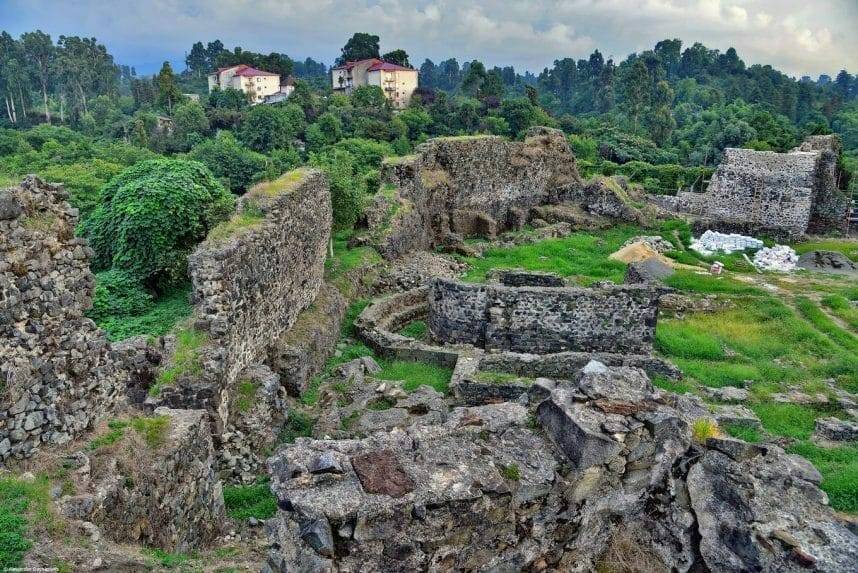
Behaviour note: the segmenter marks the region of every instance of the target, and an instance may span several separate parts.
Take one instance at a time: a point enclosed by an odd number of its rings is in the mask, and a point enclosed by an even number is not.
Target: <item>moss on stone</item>
[[[298,168],[282,175],[278,178],[274,180],[261,182],[255,185],[248,191],[248,195],[252,197],[275,197],[282,194],[293,192],[306,178],[309,174],[311,170],[306,168]]]

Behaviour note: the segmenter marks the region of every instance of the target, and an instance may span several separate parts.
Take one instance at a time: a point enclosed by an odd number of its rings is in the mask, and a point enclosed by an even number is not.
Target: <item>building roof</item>
[[[415,71],[413,68],[402,66],[388,62],[382,61],[373,65],[367,71]]]
[[[236,71],[235,75],[244,77],[263,76],[279,76],[279,74],[265,71],[254,68],[250,66],[243,65],[238,67],[242,69]]]
[[[266,76],[277,76],[280,74],[257,69],[245,64],[242,64],[234,66],[230,66],[217,69],[218,70],[209,74],[210,75],[215,75],[220,76],[221,73],[227,70],[236,69],[235,75],[243,77]]]
[[[414,68],[406,67],[395,64],[376,58],[373,58],[356,61],[348,61],[344,64],[331,69],[336,70],[350,70],[360,64],[370,63],[367,71],[377,71],[381,70],[386,71],[416,71]]]

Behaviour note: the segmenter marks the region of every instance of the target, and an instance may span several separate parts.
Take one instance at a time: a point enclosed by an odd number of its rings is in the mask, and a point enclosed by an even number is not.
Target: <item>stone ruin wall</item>
[[[266,358],[269,346],[295,322],[299,314],[313,303],[322,284],[326,251],[330,237],[331,221],[330,192],[325,174],[314,170],[300,170],[300,181],[281,183],[284,187],[272,195],[250,193],[242,198],[242,205],[252,200],[265,213],[263,222],[226,239],[204,241],[189,258],[189,273],[193,284],[194,327],[208,336],[202,383],[197,379],[164,391],[163,402],[174,407],[211,407],[223,398],[220,393],[234,384],[244,369]]]
[[[397,189],[392,198],[381,192],[367,214],[369,229],[382,230],[384,235],[379,242],[379,250],[389,259],[414,250],[428,249],[442,243],[451,232],[464,237],[476,235],[491,236],[500,231],[523,226],[530,208],[559,201],[572,190],[583,186],[574,158],[562,131],[546,128],[531,128],[523,142],[511,142],[496,136],[471,136],[433,139],[419,146],[415,155],[386,161],[382,167],[382,184]]]
[[[61,444],[71,440],[124,400],[128,375],[104,334],[84,313],[91,307],[95,278],[88,265],[93,252],[85,240],[73,236],[79,213],[67,203],[68,194],[59,186],[46,184],[31,175],[19,186],[0,191],[0,459],[29,457],[41,444]]]
[[[496,284],[478,285],[437,278],[430,284],[428,298],[429,304],[428,325],[434,339],[445,343],[470,344],[490,350],[543,354],[575,350],[595,352],[607,351],[625,354],[648,354],[655,334],[659,300],[664,291],[650,286],[601,286],[594,288],[556,287],[514,287]]]
[[[681,192],[674,198],[661,199],[668,207],[701,217],[700,226],[747,233],[764,233],[788,239],[799,238],[807,232],[845,231],[848,201],[845,194],[838,190],[837,159],[840,144],[835,136],[814,136],[790,153],[780,153],[728,148],[705,193]]]

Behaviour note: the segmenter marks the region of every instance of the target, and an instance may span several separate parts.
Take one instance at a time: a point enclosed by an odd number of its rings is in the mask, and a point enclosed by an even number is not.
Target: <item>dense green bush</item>
[[[258,105],[250,109],[244,116],[239,133],[239,137],[244,144],[256,151],[265,152],[289,146],[293,140],[305,130],[305,121],[303,112],[300,107],[293,104],[283,107],[268,105]]]
[[[182,160],[159,159],[142,162],[128,169],[110,181],[101,191],[101,203],[83,226],[83,231],[95,252],[94,267],[105,270],[110,268],[127,271],[134,280],[149,285],[181,281],[186,275],[186,256],[206,235],[209,229],[232,214],[235,199],[202,163]]]
[[[127,272],[120,270],[108,270],[97,274],[92,307],[87,314],[91,318],[97,321],[111,316],[118,317],[125,317],[143,314],[151,309],[153,305],[153,297],[136,281]]]
[[[228,132],[222,132],[214,139],[207,139],[196,145],[187,156],[191,159],[203,163],[235,193],[242,193],[254,183],[265,175],[272,167],[272,162],[262,154],[253,151],[244,147]]]
[[[329,148],[323,152],[311,154],[309,164],[327,173],[330,185],[334,225],[336,229],[348,229],[354,226],[362,211],[366,188],[363,176],[356,168],[357,163],[352,155],[348,151],[334,148]]]

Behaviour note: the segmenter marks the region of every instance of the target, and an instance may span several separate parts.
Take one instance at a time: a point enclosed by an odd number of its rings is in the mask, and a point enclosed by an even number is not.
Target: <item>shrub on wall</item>
[[[94,265],[96,269],[113,269],[126,271],[134,280],[150,285],[179,282],[186,277],[186,257],[196,244],[203,240],[210,229],[233,212],[235,197],[226,190],[202,163],[182,160],[158,159],[142,162],[126,170],[111,180],[101,191],[101,203],[83,226],[83,232],[95,252]]]

